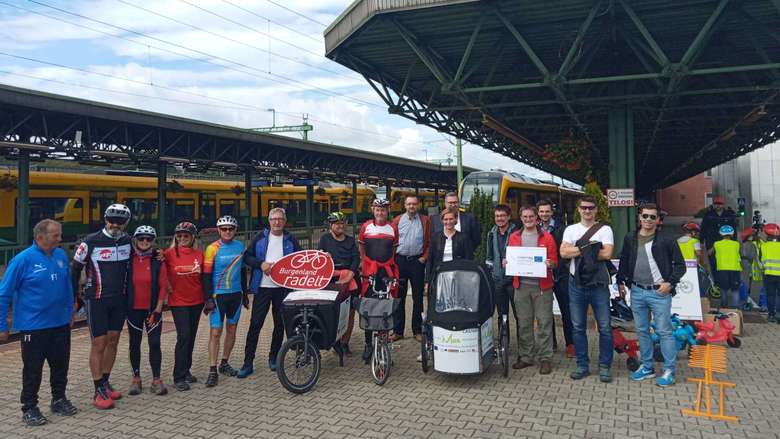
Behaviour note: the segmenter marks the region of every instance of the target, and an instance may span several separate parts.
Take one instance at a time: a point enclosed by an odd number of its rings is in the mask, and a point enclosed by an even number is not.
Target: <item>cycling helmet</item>
[[[232,216],[228,215],[220,217],[217,221],[216,224],[217,227],[227,226],[231,227],[236,228],[238,227],[238,223],[236,219]]]
[[[719,228],[719,233],[721,236],[732,235],[733,235],[734,231],[733,227],[729,225],[724,225]]]
[[[197,228],[194,224],[190,222],[184,221],[185,222],[180,222],[175,228],[175,233],[182,232],[186,232],[192,234],[193,236],[197,234]]]
[[[151,226],[144,225],[137,227],[133,234],[133,238],[144,236],[155,238],[157,237],[156,230]]]
[[[683,230],[690,232],[690,231],[694,231],[698,232],[700,231],[700,227],[697,223],[693,222],[688,222],[682,226]]]
[[[343,213],[339,211],[335,212],[333,212],[328,215],[327,220],[328,223],[343,222],[347,221],[346,220],[346,215]]]
[[[372,203],[372,207],[388,208],[390,204],[388,200],[381,198],[375,198]]]
[[[764,225],[763,229],[765,233],[769,236],[776,237],[780,237],[780,226],[777,225],[779,224],[773,223],[769,223]]]
[[[103,216],[107,219],[113,219],[118,221],[116,222],[126,223],[130,220],[131,216],[131,211],[125,204],[113,204],[107,207]]]

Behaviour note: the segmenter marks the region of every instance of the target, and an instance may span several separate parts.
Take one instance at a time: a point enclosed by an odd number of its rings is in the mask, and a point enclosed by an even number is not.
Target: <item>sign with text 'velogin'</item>
[[[635,204],[634,188],[619,188],[617,189],[607,189],[607,201],[608,207],[633,207]]]

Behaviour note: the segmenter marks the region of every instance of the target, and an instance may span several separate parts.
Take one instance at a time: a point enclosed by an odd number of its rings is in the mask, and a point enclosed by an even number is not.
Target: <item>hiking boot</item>
[[[653,368],[646,368],[643,364],[640,368],[635,371],[630,375],[630,379],[634,381],[640,381],[653,378],[656,376]]]
[[[105,387],[101,386],[95,391],[93,399],[93,404],[97,409],[103,410],[110,409],[114,407],[114,401],[109,395]]]
[[[28,426],[40,426],[46,424],[48,420],[40,411],[38,407],[33,407],[23,412],[22,421]]]
[[[174,382],[174,387],[179,391],[187,391],[191,390],[191,386],[185,381]]]
[[[551,373],[552,372],[552,368],[551,363],[549,360],[542,360],[540,363],[540,368],[539,373],[542,375],[546,375]]]
[[[518,358],[517,360],[512,366],[513,369],[522,369],[533,366],[533,362],[526,362]]]
[[[603,383],[608,383],[612,382],[612,378],[610,368],[605,366],[600,366],[599,369],[599,380]]]
[[[118,400],[122,398],[122,393],[114,389],[112,385],[107,381],[106,381],[103,386],[106,391],[107,395],[113,400]]]
[[[565,350],[565,354],[567,358],[575,358],[576,356],[576,352],[573,344],[570,344],[566,346]]]
[[[138,395],[142,393],[142,382],[140,377],[132,377],[132,382],[128,391],[128,395]]]
[[[242,379],[246,378],[247,377],[252,374],[253,374],[253,365],[244,365],[238,372],[236,376],[237,378]]]
[[[188,371],[185,376],[185,381],[190,384],[199,382],[197,381],[199,380]]]
[[[217,385],[218,383],[218,376],[217,372],[213,371],[208,374],[205,384],[206,387],[213,387]]]
[[[224,363],[219,366],[218,370],[220,374],[231,377],[235,377],[238,373],[229,363]]]
[[[78,409],[74,406],[72,404],[68,399],[64,398],[59,399],[51,402],[50,408],[53,413],[63,416],[70,416],[74,415],[78,413]]]
[[[579,380],[584,378],[590,375],[589,370],[584,368],[578,367],[570,374],[570,378],[574,380]]]
[[[158,379],[154,379],[150,388],[150,393],[160,396],[165,395],[169,392],[168,391],[166,387],[160,378],[156,378]]]

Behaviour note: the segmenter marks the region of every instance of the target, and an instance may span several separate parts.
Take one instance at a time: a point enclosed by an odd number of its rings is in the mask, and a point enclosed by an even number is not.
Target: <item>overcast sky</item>
[[[161,0],[157,1],[123,0],[90,1],[74,0],[0,0],[0,83],[245,128],[273,125],[273,115],[268,109],[276,109],[276,125],[300,125],[302,113],[307,113],[314,128],[309,139],[420,160],[454,158],[453,139],[400,117],[389,115],[385,105],[361,76],[324,57],[323,31],[349,4],[351,0]],[[548,174],[476,146],[464,146],[464,165],[482,169],[500,168],[549,179]]]

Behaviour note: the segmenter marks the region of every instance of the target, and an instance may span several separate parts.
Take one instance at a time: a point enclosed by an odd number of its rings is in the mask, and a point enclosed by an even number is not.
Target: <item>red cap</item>
[[[746,228],[741,231],[740,234],[740,238],[742,241],[746,241],[749,237],[753,235],[754,231],[754,230],[751,226],[750,228]]]
[[[769,223],[764,225],[763,229],[766,234],[770,236],[774,236],[775,237],[780,236],[780,226],[778,226],[778,224],[773,223]]]
[[[689,222],[685,224],[684,224],[682,228],[685,230],[690,231],[694,231],[692,230],[699,231],[700,231],[700,227],[697,223],[693,222]]]
[[[724,198],[721,196],[715,196],[713,199],[713,204],[718,204],[722,205],[725,204]]]

